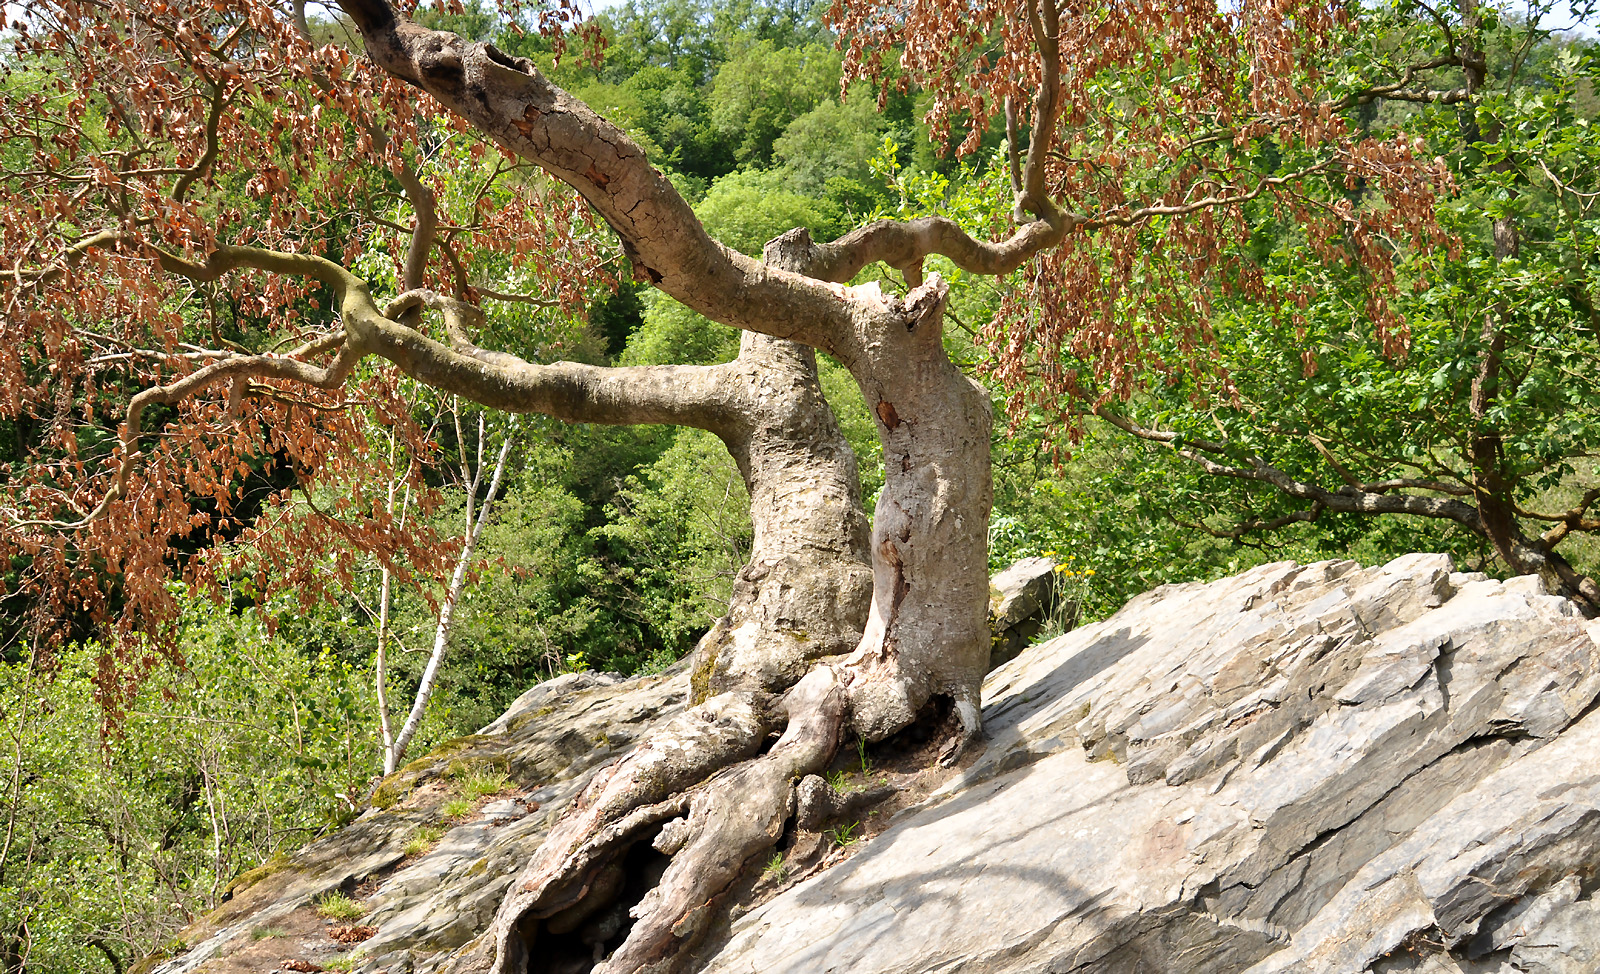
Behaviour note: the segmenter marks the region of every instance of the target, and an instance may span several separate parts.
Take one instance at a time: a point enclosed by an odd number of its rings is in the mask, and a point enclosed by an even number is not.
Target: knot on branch
[[[948,286],[939,274],[934,273],[921,285],[913,288],[897,306],[891,298],[891,309],[901,316],[909,333],[925,322],[936,322],[943,312],[948,294]]]
[[[523,57],[510,55],[498,49],[491,43],[483,43],[482,51],[488,63],[493,66],[488,70],[493,71],[497,68],[503,69],[521,76],[536,77],[538,73],[534,63],[530,60]]]
[[[806,273],[814,260],[816,248],[808,229],[804,227],[796,227],[770,240],[764,245],[763,259],[769,266],[796,273]]]

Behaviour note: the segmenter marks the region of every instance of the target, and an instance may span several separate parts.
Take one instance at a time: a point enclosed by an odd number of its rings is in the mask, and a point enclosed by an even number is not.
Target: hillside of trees
[[[1323,76],[1338,114],[1360,135],[1403,141],[1439,178],[1430,234],[1367,237],[1357,224],[1320,234],[1290,216],[1305,196],[1239,198],[1210,268],[1172,241],[1178,224],[1159,216],[1073,253],[1110,282],[1073,332],[1019,336],[1016,303],[1047,302],[1027,275],[1067,274],[1059,264],[983,276],[935,255],[926,264],[949,284],[944,352],[988,391],[995,413],[988,569],[1039,554],[1055,559],[1066,604],[1055,625],[1100,618],[1158,584],[1220,577],[1267,561],[1348,557],[1372,565],[1411,551],[1449,552],[1463,571],[1547,575],[1590,612],[1600,609],[1599,472],[1600,60],[1592,9],[1574,11],[1587,31],[1538,27],[1538,11],[1482,10],[1469,0],[1441,13],[1421,3],[1352,8]],[[0,972],[122,971],[224,898],[235,878],[352,819],[363,807],[421,684],[433,687],[408,746],[412,756],[486,725],[532,683],[575,670],[657,673],[685,658],[728,607],[754,544],[749,495],[737,464],[713,433],[683,426],[590,424],[497,412],[393,373],[372,373],[388,405],[350,411],[338,435],[358,443],[374,519],[422,534],[377,556],[330,530],[288,528],[262,548],[237,544],[246,531],[336,520],[356,503],[341,485],[300,475],[289,451],[241,466],[225,489],[227,516],[183,529],[161,595],[175,608],[163,632],[117,632],[138,602],[131,582],[68,597],[35,584],[45,552],[9,544],[0,609]],[[475,0],[453,11],[421,9],[418,22],[523,58],[632,137],[722,244],[759,259],[768,240],[799,226],[826,242],[875,220],[941,215],[977,235],[1011,219],[1015,140],[1003,112],[952,138],[928,125],[938,95],[917,83],[854,81],[820,4],[633,0],[595,14],[604,52],[591,59]],[[500,276],[472,282],[488,299],[479,342],[513,344],[532,361],[634,366],[726,364],[740,354],[741,336],[638,280],[601,225],[572,204],[575,248],[559,289],[522,264],[510,228],[476,252]],[[548,180],[442,117],[418,121],[423,146],[407,163],[434,188],[444,237],[545,197]],[[21,37],[48,34],[55,9],[27,14],[0,42],[0,182],[18,200],[37,182],[35,125],[69,98]],[[342,185],[345,213],[318,233],[361,240],[350,271],[398,294],[416,196],[395,177]],[[22,524],[42,487],[23,473],[56,447],[60,417],[18,392],[0,405],[0,516]],[[887,481],[875,415],[845,365],[819,353],[819,383],[854,454],[868,515]],[[195,284],[181,321],[239,347],[270,333],[269,315],[224,288]],[[23,270],[47,261],[13,242],[30,234],[70,239],[92,228],[18,208],[3,217],[17,284],[0,284],[0,302],[19,302]],[[1259,139],[1193,132],[1263,181],[1300,179],[1310,164]],[[1182,81],[1149,64],[1120,67],[1101,94],[1133,117]],[[1331,175],[1308,214],[1381,208],[1375,185]],[[85,455],[108,457],[124,413],[82,405]],[[272,208],[243,176],[211,188],[216,204],[267,219]],[[307,23],[315,43],[363,47],[350,21],[313,5]],[[1090,132],[1075,149],[1105,159],[1132,151],[1114,133]],[[902,296],[913,289],[902,275],[876,264],[854,280]],[[149,440],[180,422],[179,407],[162,405],[145,415]],[[303,172],[272,170],[282,184],[317,180],[337,167],[321,156]],[[293,300],[304,321],[328,323],[335,310],[308,293]],[[124,138],[105,110],[82,137],[109,146]],[[139,387],[133,375],[102,371],[111,399]],[[289,576],[284,547],[316,551]],[[64,547],[63,562],[94,571],[92,557]],[[1092,338],[1102,323],[1119,335],[1112,352]],[[25,346],[20,314],[1,336]],[[460,542],[482,520],[468,564]],[[1445,63],[1458,47],[1482,56]]]

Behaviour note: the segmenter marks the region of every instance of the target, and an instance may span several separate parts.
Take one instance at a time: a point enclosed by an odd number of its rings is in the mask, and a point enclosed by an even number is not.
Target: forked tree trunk
[[[992,494],[987,460],[991,410],[984,390],[957,370],[944,353],[941,332],[945,285],[936,278],[901,301],[868,288],[856,294],[867,328],[877,328],[886,340],[848,363],[876,411],[888,470],[872,534],[872,603],[866,627],[852,654],[841,663],[809,663],[820,651],[774,620],[790,619],[854,572],[812,538],[796,543],[796,534],[814,523],[835,530],[834,499],[854,497],[853,484],[832,479],[847,470],[843,463],[817,467],[817,443],[801,454],[771,447],[805,442],[794,434],[747,453],[755,512],[767,543],[785,538],[789,556],[772,563],[759,543],[751,585],[781,575],[799,582],[800,600],[773,601],[797,589],[767,584],[766,597],[745,599],[700,646],[699,666],[713,694],[599,774],[563,816],[513,885],[486,939],[457,968],[518,974],[573,960],[574,938],[597,960],[624,933],[604,969],[609,974],[675,971],[699,941],[735,881],[782,838],[796,810],[796,785],[831,762],[846,726],[872,741],[912,725],[933,696],[950,697],[963,728],[948,753],[979,731],[978,690],[988,657],[986,529]],[[647,843],[671,859],[657,883],[635,904],[624,896],[646,867],[632,850]],[[806,400],[769,375],[752,377],[764,397],[804,404]],[[791,344],[752,336],[743,348],[812,361]],[[768,257],[782,261],[785,246],[810,247],[802,230],[775,241]],[[768,735],[779,727],[783,736],[763,753]],[[768,693],[788,689],[775,705]]]
[[[856,354],[846,362],[874,416],[884,456],[885,483],[877,502],[872,533],[873,595],[866,631],[855,655],[849,661],[850,726],[864,739],[877,741],[910,725],[933,696],[950,698],[967,739],[979,733],[979,691],[989,660],[987,532],[993,497],[990,452],[992,409],[987,391],[953,365],[942,344],[947,286],[936,275],[901,299],[870,285],[852,289],[858,302]],[[767,262],[824,277],[821,256],[805,229],[799,227],[768,243]]]
[[[735,368],[758,367],[714,397],[717,424],[684,408],[683,384],[701,386],[704,374],[667,368],[637,375],[661,389],[654,414],[622,407],[629,394],[604,392],[615,379],[565,366],[542,370],[453,342],[446,350],[383,315],[344,314],[351,349],[386,356],[419,378],[490,404],[521,409],[536,394],[552,415],[606,422],[684,422],[717,431],[735,454],[751,488],[758,547],[726,622],[700,645],[696,659],[696,705],[598,775],[570,805],[510,889],[487,936],[457,962],[457,970],[547,971],[552,948],[592,947],[595,962],[616,944],[606,974],[675,971],[699,941],[736,879],[781,838],[795,809],[797,782],[826,768],[846,727],[873,741],[912,725],[934,697],[949,697],[962,724],[948,754],[979,732],[979,688],[988,655],[986,537],[991,500],[988,395],[949,361],[941,341],[946,286],[936,276],[902,299],[842,284],[870,260],[887,259],[920,285],[920,256],[952,243],[963,248],[962,267],[1000,274],[1061,233],[1060,221],[1040,221],[998,248],[976,244],[947,222],[877,226],[822,253],[801,230],[773,241],[765,266],[712,242],[681,197],[628,137],[543,77],[531,62],[407,22],[382,0],[341,0],[380,66],[426,90],[505,146],[575,187],[616,231],[639,276],[712,319],[773,338],[750,337]],[[842,441],[806,434],[810,414],[773,413],[770,404],[796,401],[797,386],[781,376],[784,362],[809,362],[810,355],[774,339],[791,339],[832,353],[850,370],[875,414],[887,471],[871,539],[871,609],[855,651],[840,662],[816,659],[845,643],[845,628],[822,616],[832,592],[848,590],[855,566],[837,572],[843,542],[862,537],[857,522],[827,513],[855,496],[854,471],[844,478]],[[647,843],[671,861],[653,885],[638,850]],[[571,409],[568,388],[581,385],[604,418]],[[763,441],[774,417],[791,434]],[[741,410],[755,419],[741,428],[726,419]],[[591,958],[568,955],[573,971]]]

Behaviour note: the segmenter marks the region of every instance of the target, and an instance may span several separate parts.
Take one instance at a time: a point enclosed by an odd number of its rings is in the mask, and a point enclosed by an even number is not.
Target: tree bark
[[[873,598],[865,634],[848,664],[857,675],[850,688],[852,728],[865,739],[878,740],[908,725],[934,695],[951,698],[968,739],[980,732],[979,689],[988,664],[987,589],[987,525],[993,502],[989,449],[993,413],[987,392],[950,362],[942,341],[946,286],[936,275],[902,299],[882,294],[875,285],[854,290],[872,310],[858,357],[851,370],[873,415],[884,453],[885,483],[876,507],[872,536]],[[842,247],[818,247],[801,227],[767,244],[767,262],[816,275],[854,273],[855,259],[841,259]],[[904,258],[920,266],[920,256]],[[884,328],[880,316],[895,322]]]
[[[692,665],[693,703],[734,690],[781,692],[796,684],[816,659],[848,652],[860,641],[871,592],[867,520],[862,509],[856,458],[821,394],[814,351],[795,343],[747,332],[727,381],[741,390],[749,423],[736,434],[723,437],[748,486],[754,538],[750,561],[736,578],[729,610],[697,644]]]

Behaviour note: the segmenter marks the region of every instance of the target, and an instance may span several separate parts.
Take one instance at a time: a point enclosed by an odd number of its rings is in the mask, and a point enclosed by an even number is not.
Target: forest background
[[[1567,559],[1584,575],[1600,569],[1600,547],[1588,540],[1600,402],[1592,280],[1600,235],[1600,67],[1591,35],[1553,33],[1539,13],[1490,15],[1483,33],[1495,86],[1478,98],[1479,138],[1465,139],[1458,102],[1346,104],[1352,122],[1372,132],[1406,130],[1446,161],[1457,183],[1438,216],[1457,241],[1448,255],[1395,248],[1401,295],[1384,310],[1364,303],[1360,269],[1307,263],[1301,238],[1264,208],[1238,250],[1283,290],[1315,295],[1294,316],[1219,294],[1211,305],[1213,383],[1150,368],[1133,394],[1059,399],[1043,394],[1076,366],[1069,348],[1003,389],[980,333],[1012,282],[938,268],[952,283],[950,355],[992,386],[997,415],[990,569],[1033,554],[1056,558],[1064,599],[1080,620],[1099,618],[1156,584],[1219,577],[1268,560],[1349,557],[1370,564],[1413,550],[1449,551],[1465,569],[1507,573],[1487,537],[1454,519],[1346,514],[1271,480],[1220,473],[1270,466],[1297,483],[1366,485],[1399,471],[1442,500],[1473,479],[1460,460],[1486,427],[1498,435],[1522,519],[1540,525],[1539,510],[1579,513],[1549,520]],[[30,638],[14,563],[0,605],[0,971],[120,971],[225,897],[232,880],[356,815],[383,763],[374,683],[385,578],[374,561],[334,598],[261,597],[241,574],[222,603],[183,592],[182,667],[157,669],[111,727],[95,695],[102,648],[91,626],[43,666]],[[534,416],[509,419],[404,383],[400,392],[433,445],[410,454],[374,423],[372,450],[423,467],[439,498],[410,514],[459,539],[474,471],[508,441],[507,467],[448,637],[450,645],[411,753],[484,726],[534,681],[581,669],[657,673],[682,658],[721,612],[750,545],[748,498],[733,462],[713,435],[692,429],[570,425]],[[818,9],[797,3],[633,1],[597,15],[609,43],[601,66],[557,62],[538,34],[516,35],[480,0],[430,23],[532,58],[561,85],[629,132],[673,180],[715,237],[749,254],[791,226],[828,240],[875,217],[943,213],[976,230],[992,225],[1005,180],[1004,125],[996,122],[967,157],[941,154],[922,121],[926,96],[912,89],[879,102],[864,90],[840,100],[841,57]],[[734,358],[739,336],[634,283],[610,283],[611,267],[573,305],[503,303],[492,329],[594,364],[710,364]],[[444,583],[392,589],[387,680],[402,709],[423,677]],[[842,367],[823,359],[823,385],[858,458],[868,510],[883,478],[877,439],[859,392]],[[1512,387],[1487,416],[1470,407],[1487,307],[1509,309]],[[1360,7],[1362,43],[1404,62],[1429,7]],[[285,485],[266,469],[239,490],[240,520],[259,515]],[[32,436],[26,417],[0,421],[0,463],[20,462]],[[1488,223],[1511,215],[1523,230],[1518,255],[1494,254]],[[40,71],[0,51],[8,96],[37,85]],[[380,281],[395,262],[376,234],[357,272]],[[441,136],[432,159],[442,173],[451,169],[453,142]],[[314,21],[323,42],[349,36],[338,21]],[[1177,336],[1150,334],[1153,363]],[[1570,13],[1593,25],[1592,6]]]

